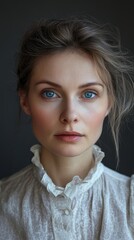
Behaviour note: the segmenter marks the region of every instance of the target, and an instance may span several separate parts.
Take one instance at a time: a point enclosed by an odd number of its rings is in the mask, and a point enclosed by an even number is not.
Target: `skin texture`
[[[80,51],[65,51],[63,52],[57,53],[41,57],[37,60],[32,72],[30,81],[28,94],[21,90],[20,93],[20,103],[25,113],[31,116],[33,130],[36,137],[41,145],[41,162],[47,172],[55,184],[64,187],[68,182],[72,180],[73,176],[78,175],[82,178],[84,178],[93,165],[92,147],[99,138],[101,134],[104,120],[109,111],[109,104],[106,86],[104,84],[101,79],[100,79],[92,59],[89,55]],[[73,133],[75,132],[80,134]]]

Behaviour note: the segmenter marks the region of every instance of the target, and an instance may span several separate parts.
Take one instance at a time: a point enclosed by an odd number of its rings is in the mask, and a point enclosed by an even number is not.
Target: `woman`
[[[1,181],[0,213],[1,239],[9,239],[13,240],[22,239],[45,239],[68,240],[72,239],[83,240],[91,239],[96,240],[101,239],[105,240],[122,239],[126,240],[134,238],[134,177],[129,178],[105,167],[101,162],[105,154],[95,144],[101,135],[104,119],[108,116],[118,156],[118,132],[122,117],[132,109],[134,101],[134,86],[130,76],[132,69],[131,63],[126,55],[121,51],[120,46],[108,33],[103,26],[93,23],[86,19],[48,20],[41,22],[28,31],[24,37],[20,53],[17,73],[18,77],[18,92],[20,99],[20,104],[24,112],[30,116],[34,133],[40,144],[30,148],[33,153],[32,164],[13,176]]]

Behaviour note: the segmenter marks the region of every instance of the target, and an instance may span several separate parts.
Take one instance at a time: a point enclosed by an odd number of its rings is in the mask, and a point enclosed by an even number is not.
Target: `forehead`
[[[51,80],[57,83],[62,84],[69,82],[71,85],[71,82],[81,84],[84,80],[84,82],[91,81],[98,82],[102,83],[102,81],[98,74],[96,66],[92,58],[89,54],[83,52],[81,51],[67,50],[65,51],[51,54],[42,56],[37,59],[33,67],[32,73],[31,76],[31,81],[35,83],[42,80]]]

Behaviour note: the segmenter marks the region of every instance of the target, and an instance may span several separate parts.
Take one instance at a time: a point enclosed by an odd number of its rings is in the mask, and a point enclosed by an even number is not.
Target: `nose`
[[[60,119],[61,123],[65,124],[69,124],[76,123],[79,121],[79,118],[76,106],[74,102],[69,102],[71,103],[65,103],[63,107],[62,114],[61,112]]]

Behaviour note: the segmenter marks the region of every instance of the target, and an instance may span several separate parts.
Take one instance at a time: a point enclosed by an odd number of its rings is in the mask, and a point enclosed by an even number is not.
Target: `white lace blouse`
[[[104,166],[101,161],[104,156],[104,154],[99,147],[94,146],[95,165],[84,180],[81,179],[77,176],[74,177],[71,182],[67,184],[65,188],[59,187],[54,184],[41,165],[39,158],[40,146],[35,144],[31,149],[34,154],[31,165],[22,170],[18,173],[0,182],[0,240],[134,240],[134,175],[130,178],[113,171]]]

